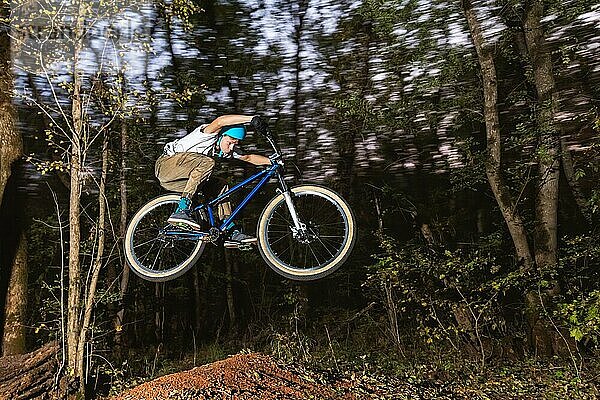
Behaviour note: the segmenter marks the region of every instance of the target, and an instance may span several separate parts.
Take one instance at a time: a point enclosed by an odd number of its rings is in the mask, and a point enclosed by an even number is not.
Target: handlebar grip
[[[264,120],[264,119],[259,116],[254,116],[250,122],[251,126],[255,129],[255,131],[266,136],[267,136],[269,132],[268,125]]]

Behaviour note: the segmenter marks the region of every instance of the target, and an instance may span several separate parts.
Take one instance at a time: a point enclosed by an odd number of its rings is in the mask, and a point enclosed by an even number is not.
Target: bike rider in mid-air
[[[168,190],[182,193],[178,206],[174,213],[169,217],[168,222],[188,229],[199,230],[203,228],[191,215],[192,198],[200,184],[204,183],[203,191],[222,193],[228,190],[227,184],[218,179],[209,179],[215,168],[216,160],[223,158],[235,158],[256,165],[271,165],[269,158],[256,154],[246,154],[236,145],[246,137],[246,128],[244,124],[250,123],[256,131],[265,132],[266,124],[259,116],[237,115],[224,115],[217,118],[208,124],[201,125],[186,136],[166,144],[163,153],[157,160],[155,166],[155,173],[162,187]],[[227,241],[234,244],[247,244],[256,243],[256,238],[241,232],[232,222],[226,229],[229,233]],[[227,200],[218,206],[217,215],[222,221],[231,215],[231,206]]]

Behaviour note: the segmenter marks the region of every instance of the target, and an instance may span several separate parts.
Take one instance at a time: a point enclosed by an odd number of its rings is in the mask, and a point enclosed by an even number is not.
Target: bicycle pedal
[[[205,232],[201,231],[201,230],[186,224],[182,223],[173,223],[172,226],[186,232],[197,233],[202,233],[206,234]]]
[[[240,244],[238,247],[239,250],[242,251],[251,251],[253,246],[250,244]]]
[[[241,243],[237,242],[227,241],[225,242],[224,243],[224,247],[230,249],[237,249],[241,251],[248,251],[252,250],[252,244]]]

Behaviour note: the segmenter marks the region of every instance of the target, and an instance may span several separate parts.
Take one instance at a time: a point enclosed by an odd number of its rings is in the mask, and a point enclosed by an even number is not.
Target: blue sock
[[[189,198],[185,197],[181,197],[176,210],[175,213],[181,212],[185,210],[189,210],[191,205],[191,201]]]

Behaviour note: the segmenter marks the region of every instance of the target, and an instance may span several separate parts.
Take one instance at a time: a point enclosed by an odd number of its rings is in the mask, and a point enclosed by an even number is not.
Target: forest
[[[491,399],[600,398],[600,112],[600,2],[584,0],[207,0],[130,1],[2,0],[0,45],[0,399],[210,398],[406,398]],[[131,270],[125,249],[128,223],[147,202],[167,192],[155,177],[155,164],[167,144],[224,114],[261,116],[281,151],[286,185],[325,185],[346,200],[357,224],[351,254],[335,272],[318,280],[300,281],[278,274],[256,246],[228,248],[209,242],[191,270],[168,282],[146,281]],[[272,178],[236,218],[246,233],[259,235],[263,209],[281,190]],[[233,186],[262,169],[239,160],[217,160],[214,174]],[[271,155],[269,138],[251,129],[241,145],[248,153]],[[142,384],[174,372],[183,386],[161,394]],[[200,373],[225,387],[182,387]],[[247,193],[243,190],[231,199],[237,205]],[[271,376],[281,381],[256,383]]]

